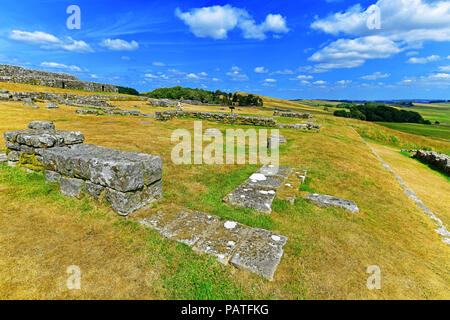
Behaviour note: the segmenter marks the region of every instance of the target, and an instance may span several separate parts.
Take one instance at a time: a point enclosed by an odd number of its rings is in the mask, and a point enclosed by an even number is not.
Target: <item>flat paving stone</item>
[[[172,224],[176,223],[177,220],[186,217],[188,214],[188,212],[182,211],[178,213],[168,213],[160,211],[159,210],[156,214],[153,215],[148,218],[143,219],[140,223],[152,229],[162,232],[165,228],[170,226]]]
[[[274,274],[281,260],[283,253],[283,247],[287,241],[287,237],[281,236],[275,233],[266,230],[255,228],[250,231],[249,234],[236,251],[231,260],[231,264],[239,268],[241,268],[257,274],[269,280],[273,280]]]
[[[330,206],[343,208],[350,211],[354,213],[359,213],[359,209],[356,203],[352,201],[335,197],[327,195],[315,194],[308,193],[305,198],[320,206],[324,206],[325,207]]]
[[[239,223],[231,221],[226,221],[220,223],[214,230],[203,239],[198,242],[194,247],[193,250],[197,252],[214,255],[218,260],[220,262],[227,265],[233,253],[242,240],[245,238],[251,229],[248,227]]]
[[[269,214],[272,212],[271,206],[276,194],[276,190],[269,190],[265,187],[255,186],[251,186],[243,184],[238,187],[223,200],[228,204],[235,205],[245,207],[256,210],[262,213]]]
[[[173,224],[169,224],[162,232],[162,236],[171,239],[176,240],[189,246],[192,246],[213,228],[218,224],[220,220],[218,217],[209,215],[201,212],[194,212],[179,219]]]
[[[279,176],[270,176],[259,173],[254,173],[250,178],[246,180],[246,183],[251,186],[257,186],[270,188],[277,189],[281,186],[284,180],[285,179]]]

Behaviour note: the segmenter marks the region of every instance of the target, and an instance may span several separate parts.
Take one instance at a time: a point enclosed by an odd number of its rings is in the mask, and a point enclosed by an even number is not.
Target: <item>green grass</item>
[[[398,123],[380,122],[376,122],[379,124],[395,130],[401,131],[407,133],[425,136],[428,137],[438,138],[446,140],[450,140],[450,126],[442,125],[430,125],[407,123]]]
[[[192,299],[197,300],[234,299],[249,299],[259,297],[254,295],[244,294],[242,288],[232,280],[231,268],[222,265],[210,256],[195,254],[188,246],[163,239],[155,230],[148,230],[148,235],[144,240],[146,244],[145,252],[148,256],[148,263],[152,265],[159,265],[163,263],[166,267],[160,275],[161,281],[156,284],[162,287],[153,289],[168,299]],[[96,207],[89,199],[77,200],[60,195],[57,184],[46,184],[44,175],[39,173],[27,173],[19,168],[0,165],[0,183],[14,187],[13,196],[23,201],[36,199],[62,208],[71,208],[78,215],[75,219],[83,219],[88,216],[95,219],[105,219],[111,221],[113,226],[123,232],[135,235],[141,228],[138,223],[125,220],[117,216],[111,216],[106,208]]]

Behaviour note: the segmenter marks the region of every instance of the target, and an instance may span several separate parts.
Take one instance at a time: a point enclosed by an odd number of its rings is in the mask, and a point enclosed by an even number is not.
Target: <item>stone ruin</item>
[[[15,83],[20,83],[67,89],[81,90],[93,92],[109,92],[118,93],[118,88],[113,85],[82,81],[74,76],[67,74],[28,69],[22,67],[2,64],[0,67],[0,82],[3,81]]]
[[[294,118],[307,119],[312,118],[312,115],[308,113],[302,113],[286,112],[275,110],[273,114],[273,116],[278,116],[283,117]]]
[[[271,281],[283,255],[283,248],[288,238],[267,230],[249,227],[234,221],[220,221],[219,217],[200,212],[192,212],[183,211],[175,213],[160,212],[140,221],[144,225],[159,232],[163,237],[183,243],[193,248],[195,252],[215,256],[222,264],[234,266],[256,274]]]
[[[199,119],[204,120],[209,120],[228,124],[251,125],[256,126],[275,127],[277,123],[273,118],[255,117],[241,116],[236,114],[226,113],[215,113],[209,112],[191,111],[187,111],[169,110],[167,111],[156,111],[155,116],[156,120],[161,121],[168,121],[168,120],[186,117]]]
[[[416,150],[413,155],[412,157],[421,161],[427,164],[429,164],[435,167],[440,171],[450,176],[450,157],[445,154],[441,154],[431,151]]]
[[[300,183],[303,183],[306,177],[306,170],[298,171],[291,168],[282,166],[278,167],[271,165],[265,165],[252,175],[222,200],[226,203],[232,205],[249,208],[265,214],[272,214],[271,206],[274,199],[278,195],[280,199],[288,201],[292,203],[297,195]]]
[[[162,197],[162,157],[140,153],[119,151],[83,143],[85,138],[80,131],[71,131],[55,130],[53,122],[41,121],[34,121],[29,124],[29,129],[3,133],[6,141],[8,163],[36,171],[45,171],[46,182],[56,182],[60,184],[60,191],[65,195],[80,198],[86,195],[101,200],[107,200],[115,211],[121,215],[127,215],[140,208]]]

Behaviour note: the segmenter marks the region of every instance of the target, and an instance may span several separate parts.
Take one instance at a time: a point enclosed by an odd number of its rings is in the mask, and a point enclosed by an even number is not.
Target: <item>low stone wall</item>
[[[69,147],[74,145],[83,143],[85,138],[81,132],[77,131],[71,131],[55,130],[53,123],[44,121],[34,121],[29,124],[29,129],[9,132],[5,132],[4,136],[6,143],[8,160],[10,165],[15,165],[27,168],[36,171],[44,171],[42,153],[44,150],[56,147]]]
[[[430,151],[416,150],[412,157],[417,159],[423,162],[434,166],[440,171],[448,175],[450,175],[450,157],[444,154],[440,154],[435,152]]]
[[[82,81],[74,76],[67,74],[28,69],[16,66],[8,65],[0,65],[0,81],[4,81],[16,83],[20,83],[60,88],[90,91],[91,92],[118,92],[118,88],[113,85]]]
[[[222,123],[234,124],[247,125],[260,126],[271,127],[275,127],[277,123],[273,118],[255,117],[240,116],[240,115],[228,113],[213,113],[209,112],[189,111],[167,110],[169,111],[159,111],[155,112],[155,116],[156,120],[161,121],[167,121],[173,119],[187,117],[191,118],[195,118],[203,120],[210,120]]]
[[[107,200],[115,211],[122,215],[127,215],[153,201],[162,198],[162,157],[134,152],[124,152],[87,144],[83,144],[84,138],[81,132],[56,130],[52,122],[44,121],[34,121],[29,124],[29,129],[4,133],[6,144],[8,161],[9,165],[15,165],[35,171],[45,171],[46,182],[59,182],[61,192],[65,195],[80,198],[86,195],[101,200]]]
[[[312,115],[308,113],[298,113],[288,112],[278,111],[274,111],[273,116],[276,116],[294,118],[307,119],[312,118]]]
[[[80,144],[70,148],[64,147],[43,150],[42,155],[47,182],[59,182],[61,193],[74,197],[80,197],[87,195],[96,199],[106,199],[115,211],[121,215],[127,215],[144,206],[162,197],[162,157],[134,152],[125,152],[87,144]]]
[[[277,127],[281,129],[285,129],[304,130],[314,130],[312,129],[320,130],[322,126],[320,125],[322,124],[316,124],[312,122],[307,122],[309,123],[290,124],[278,124]]]

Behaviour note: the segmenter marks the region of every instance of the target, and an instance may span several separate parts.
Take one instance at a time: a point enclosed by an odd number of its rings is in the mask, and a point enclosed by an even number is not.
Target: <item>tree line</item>
[[[418,112],[405,110],[401,110],[381,104],[372,102],[367,102],[363,105],[358,105],[350,103],[345,103],[337,105],[338,108],[348,109],[350,111],[344,110],[336,110],[334,113],[335,116],[349,118],[354,118],[356,119],[374,122],[388,122],[430,124],[432,123],[428,120],[425,120]]]
[[[181,100],[181,99],[188,100],[196,100],[208,104],[219,104],[232,106],[263,106],[263,100],[259,97],[251,94],[247,95],[242,95],[238,93],[229,93],[218,90],[214,91],[209,91],[202,89],[185,88],[180,86],[168,88],[159,88],[147,93],[142,94],[146,96],[157,99],[164,99]]]

